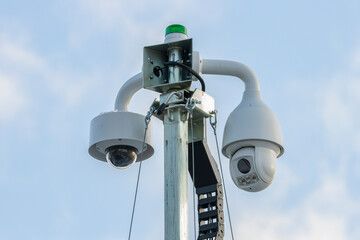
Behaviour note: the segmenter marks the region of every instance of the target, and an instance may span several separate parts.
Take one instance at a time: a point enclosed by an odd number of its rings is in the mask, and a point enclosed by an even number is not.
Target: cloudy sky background
[[[141,71],[143,46],[163,43],[165,27],[177,22],[187,27],[189,35],[203,58],[223,59],[240,61],[251,67],[258,76],[264,100],[278,116],[283,130],[285,153],[278,161],[276,179],[269,188],[259,193],[249,193],[237,189],[230,179],[227,158],[222,158],[234,230],[236,239],[280,240],[295,239],[355,240],[360,238],[360,104],[360,2],[355,0],[343,1],[195,1],[132,1],[114,0],[12,1],[0,0],[0,239],[79,239],[100,240],[127,239],[138,165],[124,171],[119,171],[102,162],[93,159],[87,154],[90,120],[101,112],[112,110],[117,91],[126,80]],[[153,123],[156,130],[155,153],[152,158],[144,162],[133,229],[132,239],[163,239],[163,127],[161,122],[154,118]],[[241,81],[235,78],[204,75],[208,92],[214,97],[219,114],[218,132],[221,137],[227,117],[240,101],[244,87]],[[144,115],[157,94],[143,89],[134,96],[129,109]],[[214,157],[216,153],[214,137],[210,131],[208,137]],[[227,221],[225,239],[231,239]],[[190,236],[193,236],[192,219],[190,219]]]

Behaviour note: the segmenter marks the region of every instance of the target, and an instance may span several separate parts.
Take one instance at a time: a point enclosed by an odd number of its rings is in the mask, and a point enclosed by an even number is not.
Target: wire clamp
[[[216,130],[217,120],[217,115],[218,111],[216,110],[213,111],[209,113],[211,114],[210,118],[210,124],[214,130]]]
[[[195,108],[196,104],[201,104],[201,101],[195,99],[191,99],[189,98],[186,103],[185,105],[185,109],[187,109],[189,113],[192,113],[193,109]]]

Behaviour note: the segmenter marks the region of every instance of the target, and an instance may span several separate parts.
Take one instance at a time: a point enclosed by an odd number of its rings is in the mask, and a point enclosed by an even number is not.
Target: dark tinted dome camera
[[[91,121],[90,129],[89,154],[96,159],[107,162],[112,166],[118,169],[126,169],[136,162],[142,161],[151,157],[154,152],[151,141],[152,137],[151,123],[149,124],[145,136],[145,116],[136,113],[124,111],[111,111],[99,115]]]
[[[118,145],[116,146],[112,146],[106,149],[106,159],[109,164],[118,169],[124,169],[128,168],[134,164],[136,162],[137,158],[137,149],[133,147],[129,146],[122,145]]]

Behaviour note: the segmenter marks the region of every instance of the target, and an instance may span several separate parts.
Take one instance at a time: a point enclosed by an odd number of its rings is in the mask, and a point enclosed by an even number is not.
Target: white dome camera
[[[114,111],[101,114],[91,121],[90,134],[89,154],[93,157],[99,160],[108,162],[112,166],[118,169],[125,169],[133,165],[137,161],[141,161],[153,156],[154,150],[151,144],[151,122],[149,125],[146,134],[145,144],[144,142],[145,126],[145,116],[136,113],[124,111]]]
[[[276,170],[276,158],[280,157],[284,152],[282,135],[279,123],[275,115],[265,104],[262,100],[259,90],[246,90],[244,94],[241,102],[230,115],[225,126],[224,132],[222,153],[230,159],[230,171],[232,179],[237,187],[244,190],[252,192],[260,191],[269,186],[274,178]]]

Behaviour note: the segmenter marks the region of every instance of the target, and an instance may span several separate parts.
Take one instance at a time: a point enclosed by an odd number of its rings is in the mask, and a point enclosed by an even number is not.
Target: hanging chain
[[[189,113],[190,125],[191,129],[192,149],[192,171],[193,187],[192,191],[193,195],[193,212],[194,232],[194,239],[196,240],[196,223],[195,204],[195,164],[194,149],[194,145],[193,126],[193,110],[195,107],[195,105],[201,103],[201,102],[194,99],[191,99],[189,98],[186,103],[185,108]]]
[[[137,179],[136,188],[133,206],[131,220],[128,239],[129,240],[131,239],[131,234],[134,216],[135,209],[137,196],[139,183],[140,175],[141,173],[142,161],[140,161],[139,166]],[[145,128],[143,141],[141,154],[142,153],[144,153],[145,147],[146,142],[145,144],[147,130],[152,116],[156,110],[156,108],[152,106],[148,112],[145,118]]]
[[[231,234],[232,236],[232,240],[234,240],[234,237],[233,232],[231,219],[229,207],[227,195],[225,181],[222,166],[220,155],[219,146],[218,142],[216,129],[217,123],[217,110],[213,110],[215,111],[211,112],[212,116],[210,118],[210,123],[214,131],[218,156],[219,163],[221,172],[221,176],[224,188],[224,191],[226,203],[228,215],[230,227]],[[215,118],[214,119],[214,120],[211,119]]]

